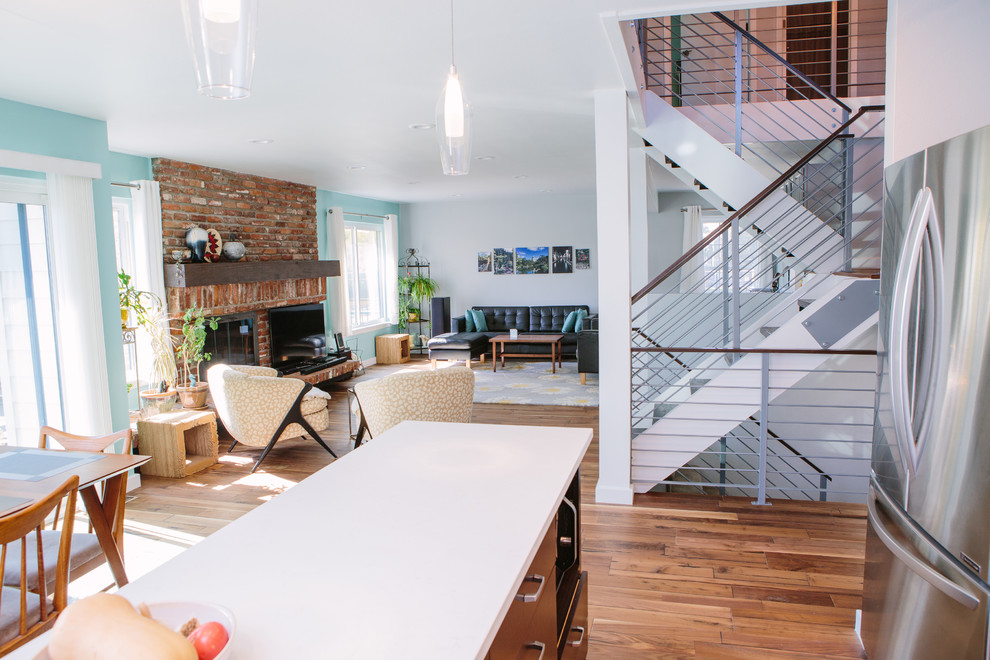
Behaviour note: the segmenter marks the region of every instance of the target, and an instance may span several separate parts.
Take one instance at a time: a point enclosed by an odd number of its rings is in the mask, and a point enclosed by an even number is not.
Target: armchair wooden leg
[[[234,440],[233,440],[227,451],[227,453],[231,453],[235,447],[238,443],[236,439]]]
[[[323,441],[319,435],[304,418],[300,413],[299,419],[297,421],[307,432],[310,436],[335,458],[338,458],[335,452]]]
[[[585,386],[586,382],[586,373],[581,372],[583,373],[580,373],[580,384]]]

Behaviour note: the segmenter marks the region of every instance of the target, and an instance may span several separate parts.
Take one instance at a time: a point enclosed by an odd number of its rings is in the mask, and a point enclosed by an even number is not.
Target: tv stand
[[[324,382],[338,380],[343,380],[349,378],[358,367],[360,363],[356,360],[351,359],[340,363],[308,373],[300,371],[292,373],[284,374],[284,377],[292,378],[296,378],[313,385],[317,385]]]

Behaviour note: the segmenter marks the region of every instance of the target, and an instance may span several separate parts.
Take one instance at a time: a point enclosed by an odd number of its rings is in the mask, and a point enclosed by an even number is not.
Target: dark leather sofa
[[[563,356],[576,356],[578,332],[562,333],[563,323],[570,312],[581,308],[590,313],[584,320],[583,327],[587,328],[596,323],[597,315],[591,315],[587,305],[540,305],[536,306],[473,306],[472,310],[480,310],[484,315],[488,330],[481,332],[467,332],[464,315],[451,318],[451,333],[433,338],[428,343],[431,359],[467,360],[483,356],[489,349],[489,339],[500,334],[506,334],[512,329],[516,329],[522,334],[563,334],[562,351]],[[513,352],[524,353],[544,353],[547,349],[545,345],[520,345],[513,346]]]

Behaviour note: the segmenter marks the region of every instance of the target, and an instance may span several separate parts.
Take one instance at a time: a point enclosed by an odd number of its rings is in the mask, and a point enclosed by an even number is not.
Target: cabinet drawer
[[[563,649],[560,660],[584,660],[588,653],[589,622],[588,617],[588,573],[586,571],[581,573],[571,605],[571,610],[568,614],[566,626],[562,632]]]
[[[491,646],[489,657],[493,660],[535,659],[540,657],[539,643],[545,647],[542,657],[546,660],[556,657],[556,597],[555,592],[556,520],[551,525],[521,585]]]

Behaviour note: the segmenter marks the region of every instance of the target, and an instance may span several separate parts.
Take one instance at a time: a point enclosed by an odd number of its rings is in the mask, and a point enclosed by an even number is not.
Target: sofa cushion
[[[488,327],[484,313],[479,310],[468,310],[467,313],[473,320],[474,328],[476,332],[488,332]]]
[[[589,309],[587,305],[565,305],[561,306],[530,306],[529,332],[562,332],[565,319],[570,312],[581,309],[588,313]]]
[[[578,313],[578,309],[569,313],[565,318],[562,329],[562,332],[567,333],[575,331],[575,325],[577,321]]]
[[[465,313],[464,317],[464,326],[463,331],[465,332],[472,333],[476,331],[476,327],[474,322],[474,318],[472,310],[468,309]]]
[[[458,333],[447,333],[431,338],[427,344],[429,350],[467,350],[486,347],[488,343],[489,338],[487,334],[472,332],[460,332]]]
[[[588,311],[581,309],[574,312],[576,314],[576,318],[574,327],[574,331],[579,332],[584,329],[584,320],[588,315]]]
[[[522,332],[530,331],[530,307],[526,306],[517,307],[501,306],[474,306],[472,309],[481,311],[484,315],[488,331],[503,333],[514,328]]]

